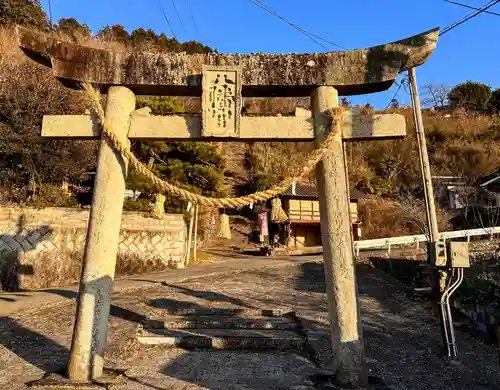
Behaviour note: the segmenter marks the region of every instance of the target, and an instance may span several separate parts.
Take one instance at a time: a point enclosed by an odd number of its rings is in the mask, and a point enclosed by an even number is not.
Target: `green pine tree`
[[[223,197],[228,195],[228,189],[225,184],[225,172],[226,163],[217,145],[207,142],[176,142],[155,141],[151,142],[138,142],[132,145],[132,152],[147,165],[151,158],[153,162],[151,169],[158,177],[195,193],[213,197]],[[150,107],[154,115],[162,115],[181,112],[182,108],[173,97],[139,97],[137,103],[138,107]],[[156,191],[148,180],[131,169],[128,178],[128,186],[143,193],[148,200],[152,200]],[[170,198],[167,193],[166,207],[168,211],[179,211],[180,202],[176,199]],[[134,202],[127,202],[127,209],[134,209]],[[144,201],[135,201],[138,206],[143,208]]]
[[[49,29],[50,23],[46,14],[41,5],[39,0],[0,0],[0,26],[22,25],[29,27],[33,27],[45,30]]]

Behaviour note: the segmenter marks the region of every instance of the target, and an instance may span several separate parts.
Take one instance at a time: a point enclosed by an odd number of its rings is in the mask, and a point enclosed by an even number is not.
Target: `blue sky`
[[[349,49],[367,47],[392,41],[419,33],[438,26],[443,28],[472,11],[440,0],[354,0],[350,2],[334,0],[262,0],[265,4],[302,28]],[[326,50],[283,22],[253,4],[249,0],[160,0],[180,41],[195,39],[224,53],[247,53],[256,52],[289,53],[320,52]],[[417,69],[419,88],[428,83],[453,85],[467,80],[481,81],[495,88],[500,87],[500,16],[481,14],[446,34],[439,40],[437,50],[427,63]],[[88,24],[94,32],[107,24],[122,24],[130,31],[138,27],[151,28],[159,32],[164,31],[170,35],[168,26],[160,10],[157,0],[52,0],[52,15],[54,20],[64,17],[73,17]],[[385,107],[398,87],[394,85],[389,91],[350,98],[355,104],[368,102],[377,107]],[[409,96],[402,88],[397,99],[404,104],[409,103]],[[487,0],[457,0],[478,7],[485,4]],[[500,12],[500,3],[490,10]],[[174,1],[180,16],[180,21],[174,9]],[[48,0],[41,2],[48,11]],[[338,50],[332,46],[330,50]]]

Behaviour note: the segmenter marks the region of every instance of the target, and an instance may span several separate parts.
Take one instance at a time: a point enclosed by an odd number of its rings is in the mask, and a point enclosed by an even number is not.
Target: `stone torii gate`
[[[399,73],[423,64],[435,49],[438,36],[436,29],[393,43],[354,51],[313,54],[261,54],[239,55],[168,53],[160,54],[117,52],[81,46],[57,40],[38,32],[18,27],[18,44],[29,57],[42,64],[52,68],[53,73],[66,87],[79,88],[82,82],[89,82],[107,94],[105,122],[121,142],[128,144],[130,140],[206,140],[315,141],[318,146],[333,127],[329,111],[338,105],[338,95],[356,95],[388,90]],[[112,287],[114,274],[128,162],[116,151],[101,130],[98,121],[91,115],[44,116],[42,135],[46,137],[80,139],[101,138],[97,176],[92,204],[68,374],[72,381],[88,381],[102,374]],[[358,305],[348,201],[348,190],[343,141],[354,141],[398,138],[405,136],[405,120],[400,114],[364,115],[348,112],[329,152],[318,165],[317,170],[329,316],[336,378],[340,384],[358,384],[362,377],[363,349],[361,325]],[[248,117],[240,115],[242,97],[276,97],[311,96],[312,113],[298,110],[294,117]],[[202,96],[202,115],[178,116],[153,116],[147,108],[135,110],[136,95]]]

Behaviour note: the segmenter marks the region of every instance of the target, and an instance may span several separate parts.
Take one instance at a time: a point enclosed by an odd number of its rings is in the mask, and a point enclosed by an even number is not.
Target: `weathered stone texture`
[[[310,111],[298,108],[295,116],[241,116],[240,121],[240,127],[239,132],[209,131],[208,135],[225,139],[239,136],[239,140],[263,141],[274,140],[287,141],[310,140],[314,139],[314,131]],[[133,112],[131,116],[129,135],[129,139],[161,139],[194,140],[203,139],[207,134],[203,129],[201,116],[171,115],[166,116],[148,115],[141,109]],[[351,111],[346,111],[342,125],[342,133],[344,141],[357,141],[375,139],[389,139],[400,138],[406,135],[406,127],[405,118],[399,114],[376,114],[366,115]],[[42,137],[83,139],[88,138],[98,138],[100,134],[98,121],[92,121],[91,115],[45,115],[42,130]]]
[[[39,210],[24,208],[0,208],[0,270],[5,274],[16,262],[21,266],[19,279],[20,287],[24,289],[36,289],[64,285],[78,281],[87,231],[89,214],[88,210],[53,208]],[[163,219],[155,219],[141,213],[124,213],[122,217],[118,256],[119,260],[118,265],[123,264],[141,270],[147,270],[149,265],[157,269],[162,266],[175,268],[184,264],[186,232],[186,226],[181,214],[165,214]]]
[[[331,132],[335,132],[329,151],[318,164],[316,168],[316,174],[319,197],[319,205],[321,217],[321,232],[323,247],[323,255],[332,347],[335,364],[331,367],[335,373],[337,383],[357,388],[360,383],[364,382],[363,366],[364,362],[364,349],[361,322],[358,301],[353,250],[352,233],[349,210],[349,189],[344,162],[344,152],[342,136],[337,127],[332,127],[331,117],[326,114],[329,108],[338,107],[338,95],[336,89],[329,87],[319,87],[311,96],[317,146]]]
[[[240,66],[242,71],[243,96],[309,96],[314,87],[323,85],[334,86],[342,96],[377,92],[388,89],[399,73],[424,63],[435,49],[438,37],[438,28],[393,43],[352,51],[306,54],[221,54],[217,53],[201,54],[171,53],[159,54],[112,51],[81,46],[59,40],[29,29],[18,27],[18,44],[33,59],[52,68],[55,76],[68,86],[76,88],[81,81],[88,81],[106,87],[110,85],[126,85],[137,94],[163,94],[177,96],[200,96],[202,65],[213,65],[229,67]]]
[[[209,137],[215,136],[222,137],[238,137],[240,130],[241,96],[241,71],[238,67],[232,68],[211,67],[203,66],[202,119],[202,137]]]

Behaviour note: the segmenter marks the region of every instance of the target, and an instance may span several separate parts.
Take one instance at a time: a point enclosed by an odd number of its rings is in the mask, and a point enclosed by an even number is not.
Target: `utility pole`
[[[414,118],[418,145],[419,145],[419,154],[424,184],[424,189],[426,196],[426,204],[429,233],[429,247],[428,256],[429,264],[435,265],[437,252],[436,247],[439,240],[439,234],[436,211],[435,200],[429,161],[424,128],[419,97],[417,85],[415,67],[408,70]]]
[[[419,148],[419,155],[424,185],[424,190],[429,233],[428,240],[428,264],[434,267],[433,280],[434,285],[432,287],[434,303],[438,304],[446,286],[446,280],[447,274],[443,268],[438,268],[437,259],[439,235],[433,186],[424,127],[417,85],[415,68],[410,68],[408,72],[416,134]],[[439,311],[443,336],[443,341],[447,346],[447,341],[445,335],[445,326],[442,320],[442,313],[443,307],[439,304]]]

